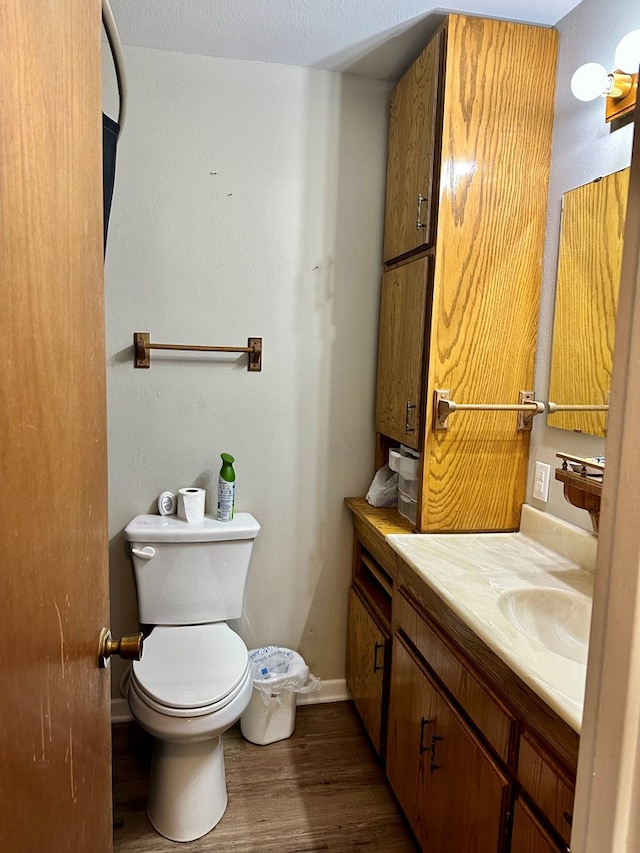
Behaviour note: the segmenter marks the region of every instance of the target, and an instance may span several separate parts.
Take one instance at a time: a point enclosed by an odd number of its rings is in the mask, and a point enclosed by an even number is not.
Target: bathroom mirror
[[[607,406],[610,388],[624,227],[630,169],[627,168],[565,193],[563,200],[557,277],[549,400],[559,406]],[[607,411],[559,411],[547,415],[548,426],[599,436],[606,436]]]

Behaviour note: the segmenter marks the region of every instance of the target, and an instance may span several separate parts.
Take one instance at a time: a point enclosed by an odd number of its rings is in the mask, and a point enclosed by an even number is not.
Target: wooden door
[[[445,33],[440,30],[397,85],[392,96],[390,111],[383,259],[389,261],[410,251],[432,244],[434,235],[435,194],[438,190],[434,178],[436,158],[436,140],[439,117],[439,97]]]
[[[359,596],[352,588],[349,594],[349,605],[346,676],[348,689],[377,752],[380,753],[381,743],[382,703],[385,659],[388,637],[380,630]]]
[[[520,798],[515,802],[511,853],[569,853],[567,845],[559,846],[546,830],[540,824]]]
[[[102,222],[100,3],[96,0],[35,3],[30,0],[8,0],[0,5],[0,278],[3,330],[0,340],[1,472],[0,504],[2,509],[0,621],[2,625],[0,788],[2,849],[24,853],[106,853],[112,848],[109,671],[97,669],[99,633],[108,618],[105,383]]]
[[[424,371],[423,364],[427,323],[428,295],[431,279],[431,257],[425,257],[386,272],[383,276],[380,309],[378,353],[376,417],[376,431],[414,449],[419,449],[423,419],[422,387]]]
[[[479,853],[501,853],[506,842],[506,817],[510,786],[509,781],[480,742],[461,719],[456,711],[432,683],[433,696],[431,702],[433,722],[430,727],[431,751],[429,762],[432,778],[429,790],[427,849],[436,853],[449,853],[453,851],[475,851]]]
[[[427,806],[429,775],[429,729],[433,714],[432,701],[433,693],[428,682],[403,641],[395,636],[392,661],[387,748],[387,776],[403,811],[422,848],[430,853],[435,853],[428,845],[428,825]]]
[[[447,853],[472,850],[478,853],[499,853],[504,849],[506,812],[510,789],[509,781],[433,682],[402,640],[396,636],[393,650],[387,755],[387,774],[393,789],[422,848],[430,853]]]

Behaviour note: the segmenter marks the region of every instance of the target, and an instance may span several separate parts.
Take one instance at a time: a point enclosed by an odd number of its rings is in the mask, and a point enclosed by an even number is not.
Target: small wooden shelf
[[[594,531],[598,532],[602,487],[602,479],[559,468],[555,472],[555,479],[563,483],[564,487],[564,496],[566,500],[576,507],[587,510],[591,518]]]

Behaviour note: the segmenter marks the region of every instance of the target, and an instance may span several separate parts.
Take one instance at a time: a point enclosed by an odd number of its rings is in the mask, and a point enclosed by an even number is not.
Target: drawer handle
[[[416,226],[416,230],[420,230],[426,227],[426,223],[421,222],[421,211],[422,203],[427,200],[427,199],[420,194],[418,194],[417,201]]]
[[[421,718],[420,728],[420,732],[419,753],[421,755],[428,750],[432,748],[424,745],[424,734],[426,727],[432,724],[434,720],[423,718]]]
[[[416,404],[414,404],[407,400],[406,406],[405,421],[405,433],[415,432],[415,428],[410,425],[410,412],[416,408]]]
[[[375,643],[374,652],[373,672],[381,671],[384,667],[384,657],[383,660],[383,664],[378,666],[377,658],[379,650],[384,650],[384,643]]]
[[[431,747],[430,770],[431,774],[442,766],[435,762],[435,756],[436,746],[437,742],[443,740],[442,736],[433,735],[431,739]]]

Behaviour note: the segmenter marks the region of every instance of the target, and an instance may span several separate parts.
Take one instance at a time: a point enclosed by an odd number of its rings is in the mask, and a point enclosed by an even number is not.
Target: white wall
[[[612,71],[615,47],[622,36],[640,26],[637,0],[621,0],[612,7],[600,0],[585,0],[556,25],[560,33],[558,75],[555,97],[555,116],[550,188],[535,386],[537,399],[548,400],[553,316],[562,194],[569,190],[628,166],[631,154],[632,124],[615,127],[604,122],[604,103],[602,99],[586,103],[576,101],[568,87],[573,72],[585,62],[596,61]],[[547,505],[532,498],[535,460],[549,463],[553,471],[557,466],[556,451],[586,456],[605,454],[606,440],[545,426],[543,415],[535,419],[531,446],[527,502],[584,528],[591,529],[588,513],[573,507],[563,499],[562,484],[552,479]]]
[[[364,494],[373,474],[374,446],[373,416],[386,142],[386,115],[389,85],[336,73],[124,47],[130,93],[127,121],[120,144],[106,264],[112,631],[117,635],[137,627],[135,589],[122,531],[133,515],[153,510],[160,491],[191,485],[207,487],[211,508],[223,450],[236,456],[237,510],[253,512],[262,526],[250,571],[243,619],[235,626],[250,647],[274,642],[299,650],[315,673],[326,680],[344,677],[347,591],[350,579],[351,531],[343,497]],[[207,357],[153,353],[149,371],[132,368],[132,332],[150,331],[152,341],[244,346],[249,336],[264,337],[263,372],[247,373],[245,356]],[[117,112],[110,58],[105,59],[105,105],[111,116]],[[114,667],[114,695],[122,667]]]

